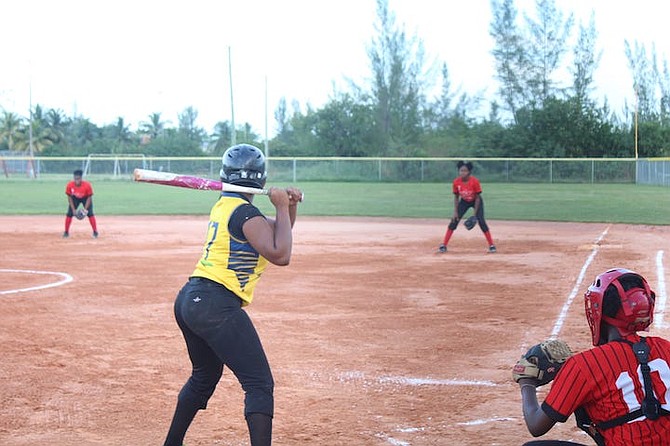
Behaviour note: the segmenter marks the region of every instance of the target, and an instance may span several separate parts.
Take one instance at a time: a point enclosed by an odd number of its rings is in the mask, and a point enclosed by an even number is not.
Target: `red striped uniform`
[[[644,397],[643,382],[640,366],[630,345],[626,343],[614,341],[577,354],[568,359],[557,375],[547,396],[542,405],[544,412],[555,421],[564,422],[579,406],[584,407],[591,420],[597,424],[620,417],[639,408]],[[670,445],[670,416],[662,416],[654,422],[642,416],[632,421],[600,432],[608,446],[629,446],[634,445],[657,446]],[[648,362],[651,369],[651,375],[655,395],[664,409],[670,410],[670,341],[657,337],[646,337],[650,350]],[[641,338],[635,334],[625,337],[632,342],[636,342]]]

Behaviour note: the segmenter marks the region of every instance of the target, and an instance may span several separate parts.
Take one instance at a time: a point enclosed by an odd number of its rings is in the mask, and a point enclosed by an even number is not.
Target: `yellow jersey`
[[[240,228],[239,232],[243,237],[235,237],[229,229],[229,222],[234,211],[241,205],[249,204],[249,202],[240,196],[231,194],[223,194],[211,209],[206,242],[204,246],[202,255],[191,277],[203,277],[221,284],[241,298],[244,305],[248,305],[253,299],[254,289],[262,273],[269,262],[253,248],[244,237]],[[258,211],[254,215],[263,215]]]

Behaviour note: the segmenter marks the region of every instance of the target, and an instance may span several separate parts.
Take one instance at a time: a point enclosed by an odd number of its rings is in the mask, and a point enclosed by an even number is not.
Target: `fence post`
[[[552,160],[549,160],[549,177],[550,183],[553,183],[553,165]]]
[[[381,157],[378,161],[378,179],[381,183],[382,177],[382,162]]]
[[[595,164],[595,160],[592,160],[591,163],[591,182],[593,185],[594,181],[594,176]]]
[[[295,157],[292,162],[293,168],[293,183],[295,183],[297,178],[297,161]]]

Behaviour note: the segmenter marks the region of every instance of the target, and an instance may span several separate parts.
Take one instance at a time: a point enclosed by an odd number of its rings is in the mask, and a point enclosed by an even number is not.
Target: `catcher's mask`
[[[655,299],[655,294],[650,288],[646,280],[640,275],[628,269],[618,268],[609,270],[597,276],[595,280],[585,293],[585,311],[592,335],[592,342],[595,347],[605,342],[601,338],[602,321],[615,327],[622,337],[640,331],[646,330],[652,324]]]
[[[248,144],[238,144],[227,149],[222,156],[222,167],[220,173],[221,180],[227,183],[258,188],[263,188],[265,184],[267,175],[265,168],[265,157],[262,151],[256,147]]]

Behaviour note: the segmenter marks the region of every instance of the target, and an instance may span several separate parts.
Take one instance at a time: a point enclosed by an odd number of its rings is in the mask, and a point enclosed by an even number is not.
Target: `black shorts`
[[[81,198],[73,197],[75,196],[70,196],[72,199],[75,209],[77,209],[80,205],[84,206],[86,202],[88,198],[88,197]],[[90,217],[94,216],[93,203],[91,199],[91,204],[88,210],[88,212],[87,216]],[[75,215],[69,205],[67,211],[66,215],[69,217],[73,217]]]

